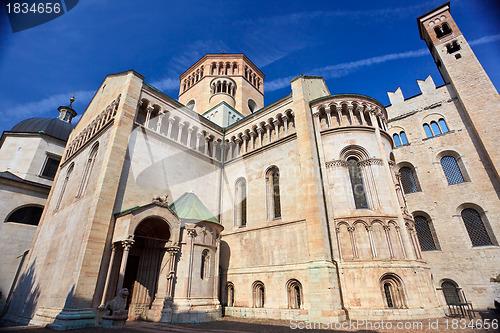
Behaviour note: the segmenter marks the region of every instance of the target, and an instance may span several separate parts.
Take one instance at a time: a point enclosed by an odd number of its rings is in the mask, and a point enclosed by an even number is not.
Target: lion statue
[[[107,313],[102,317],[104,318],[108,317],[109,318],[116,319],[127,318],[128,314],[128,310],[125,310],[127,303],[127,299],[129,292],[127,288],[123,288],[119,290],[119,291],[116,297],[106,303],[103,310]]]

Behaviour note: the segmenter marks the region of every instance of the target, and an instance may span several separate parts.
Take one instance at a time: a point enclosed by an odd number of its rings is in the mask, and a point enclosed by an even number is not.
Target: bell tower
[[[466,40],[462,34],[450,13],[450,3],[447,3],[425,14],[417,19],[421,39],[425,41],[445,82],[451,85],[463,109],[463,114],[470,124],[470,128],[477,139],[476,145],[485,152],[487,159],[486,163],[490,165],[498,181],[500,173],[500,154],[498,150],[500,143],[500,96]]]
[[[244,117],[263,107],[264,103],[263,83],[265,76],[244,54],[230,54],[222,53],[220,54],[207,54],[187,70],[180,77],[180,82],[179,101],[196,112],[202,114],[223,102],[235,109]]]

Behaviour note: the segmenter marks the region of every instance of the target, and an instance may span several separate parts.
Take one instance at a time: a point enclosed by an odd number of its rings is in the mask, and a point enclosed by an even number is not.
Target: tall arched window
[[[434,136],[441,134],[441,131],[439,125],[434,121],[432,121],[430,125],[431,125],[431,128]]]
[[[407,137],[404,131],[401,131],[400,134],[402,145],[407,145],[408,143]]]
[[[70,166],[68,168],[66,172],[66,175],[62,185],[61,190],[59,195],[58,200],[56,204],[55,210],[59,210],[66,188],[72,172],[74,168],[74,162],[72,162]]]
[[[461,183],[465,182],[463,175],[457,162],[454,156],[445,156],[441,158],[441,164],[449,185],[452,185]]]
[[[429,125],[428,124],[424,124],[423,127],[427,138],[429,138],[433,137],[433,134]]]
[[[302,287],[299,281],[292,279],[287,282],[288,304],[288,308],[293,309],[300,309],[302,305],[303,301],[302,292]]]
[[[410,167],[403,167],[399,170],[401,177],[401,181],[403,188],[405,194],[413,193],[419,191],[415,178],[413,171]]]
[[[87,160],[84,170],[82,179],[77,195],[77,197],[81,197],[85,195],[86,190],[96,158],[99,146],[99,145],[98,141],[92,148]]]
[[[358,164],[358,160],[353,157],[347,159],[348,166],[349,172],[356,209],[364,209],[368,207],[366,196],[363,184],[362,173],[360,168]]]
[[[393,134],[393,138],[395,146],[396,147],[401,146],[402,143],[401,142],[400,138],[398,134]]]
[[[461,211],[461,215],[473,246],[484,246],[493,245],[493,244],[486,228],[482,220],[481,216],[477,210],[471,208],[467,208]]]
[[[423,216],[419,215],[414,217],[415,224],[415,228],[420,245],[422,251],[430,251],[437,250],[436,242],[433,234],[433,230],[431,229],[431,225],[428,219]]]
[[[247,208],[246,210],[247,202],[247,196],[246,181],[244,178],[240,178],[236,183],[235,188],[235,204],[234,202],[235,225],[238,227],[245,227],[247,222]]]
[[[459,293],[459,289],[454,281],[449,280],[442,282],[441,286],[447,305],[457,305],[461,303],[462,303],[461,298]]]
[[[210,262],[209,264],[210,258],[208,249],[204,249],[202,253],[201,260],[200,275],[201,279],[206,279],[210,277]]]
[[[280,176],[279,175],[279,169],[275,166],[270,167],[266,173],[266,185],[267,189],[266,193],[267,195],[268,213],[268,217],[274,219],[281,218],[280,190],[279,181]]]
[[[10,214],[5,222],[11,222],[24,224],[38,226],[41,216],[43,212],[43,207],[39,206],[24,206],[15,210]]]
[[[441,129],[442,133],[446,133],[450,131],[449,130],[445,121],[442,117],[438,122]]]
[[[265,303],[265,291],[264,284],[260,281],[255,281],[252,287],[253,295],[253,307],[259,308],[263,308]]]
[[[381,282],[382,292],[384,296],[384,302],[387,308],[405,308],[406,304],[405,297],[402,284],[399,277],[393,274],[387,274],[382,277]]]

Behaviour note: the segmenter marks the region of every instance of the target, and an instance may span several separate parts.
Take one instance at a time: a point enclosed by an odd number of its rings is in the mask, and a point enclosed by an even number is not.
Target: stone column
[[[192,273],[193,269],[194,251],[194,239],[196,236],[196,232],[193,226],[192,228],[186,229],[188,237],[189,247],[189,257],[188,278],[188,285],[186,290],[187,294],[184,297],[189,298],[191,294],[191,283],[193,278]]]
[[[123,251],[119,275],[116,292],[118,293],[123,287],[124,277],[130,248],[134,243],[134,241],[133,236],[129,236],[129,239],[121,241],[122,247],[123,247]]]
[[[181,143],[182,133],[184,126],[185,128],[186,123],[183,123],[179,122],[178,127],[179,128],[177,138],[177,140],[180,144]]]
[[[162,124],[162,120],[164,116],[164,111],[160,111],[159,114],[159,116],[156,128],[156,132],[160,133],[161,126]]]
[[[175,122],[175,118],[171,116],[168,120],[169,124],[168,123],[167,137],[171,138],[172,140],[173,138],[171,134],[173,123]]]
[[[219,276],[219,271],[220,251],[220,239],[221,239],[220,235],[217,235],[217,237],[215,241],[216,247],[215,255],[214,276],[214,284],[213,297],[214,301],[218,303],[219,305],[218,301],[219,281],[220,281]]]
[[[242,140],[239,138],[235,138],[235,140],[234,140],[236,144],[236,156],[240,156],[241,154],[241,146]]]
[[[251,148],[252,150],[255,149],[255,139],[257,135],[257,133],[253,131],[252,131],[249,133],[251,137]]]
[[[288,117],[287,115],[283,115],[282,118],[282,120],[284,124],[285,133],[287,136],[288,132]]]
[[[367,226],[365,227],[368,233],[371,249],[373,258],[377,257],[376,247],[375,246],[372,230],[372,226]]]
[[[194,128],[193,127],[189,127],[188,130],[187,142],[186,145],[191,148],[191,141],[192,133],[194,130]]]
[[[145,127],[148,127],[151,115],[151,114],[154,109],[151,105],[148,105],[146,109],[147,109],[147,113],[145,123]]]
[[[206,134],[205,139],[204,154],[208,156],[209,156],[208,151],[209,147],[210,137],[211,136],[207,135]]]
[[[350,125],[354,125],[353,112],[353,106],[352,102],[348,102],[347,107],[349,114]]]
[[[219,144],[220,144],[218,140],[213,140],[212,149],[212,156],[215,160],[216,158],[217,150],[217,146],[219,146]]]
[[[349,233],[352,249],[354,258],[358,258],[357,248],[355,240],[354,235],[355,228],[353,227],[348,227],[347,229]]]
[[[167,252],[168,252],[170,258],[169,260],[167,278],[167,284],[166,297],[170,297],[172,300],[173,296],[173,285],[175,278],[175,266],[176,256],[179,251],[179,247],[175,246],[172,246],[167,248]]]
[[[327,123],[328,128],[331,128],[332,127],[331,120],[331,111],[330,106],[325,106],[325,112],[327,116],[328,125]]]
[[[259,137],[259,142],[261,148],[263,145],[263,141],[262,134],[264,131],[264,129],[259,125],[257,128],[258,135]]]
[[[385,232],[386,237],[389,249],[390,254],[390,258],[394,258],[395,257],[394,252],[390,235],[390,227],[388,226],[383,226],[383,228]]]
[[[200,151],[200,142],[201,138],[203,135],[203,133],[199,131],[196,134],[197,138],[196,139],[196,150],[199,151]]]
[[[336,104],[335,106],[336,108],[337,114],[339,118],[339,127],[342,126],[343,126],[343,119],[342,110],[342,106],[341,104],[339,105]]]
[[[234,144],[233,139],[232,137],[230,142],[229,140],[229,149],[228,160],[232,159],[233,157],[233,152]]]
[[[268,138],[268,143],[271,143],[272,142],[271,135],[271,129],[272,125],[266,122],[264,126],[265,126],[267,132]]]
[[[320,131],[321,129],[321,125],[319,117],[320,113],[319,110],[317,110],[313,112],[313,120],[317,131]]]
[[[279,139],[279,121],[276,117],[275,119],[274,117],[273,122],[275,129],[275,134],[277,139]]]
[[[399,226],[395,226],[397,237],[398,235],[398,241],[399,241],[403,256],[403,258],[407,258],[405,249],[402,237],[401,238],[400,228]]]
[[[242,135],[243,143],[242,141],[244,152],[245,153],[247,153],[248,149],[248,141],[249,137],[246,133]]]
[[[109,285],[112,272],[113,265],[116,252],[116,248],[117,246],[113,243],[111,246],[111,252],[110,261],[108,267],[107,275],[106,277],[104,289],[101,301],[101,306],[104,306],[106,302],[106,297],[109,289]]]
[[[363,106],[359,105],[357,107],[358,114],[359,112],[360,120],[360,125],[363,126],[364,124],[364,119]]]

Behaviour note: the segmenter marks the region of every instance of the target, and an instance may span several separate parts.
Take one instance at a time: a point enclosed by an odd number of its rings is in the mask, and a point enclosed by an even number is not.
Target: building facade
[[[500,98],[452,19],[448,3],[418,18],[419,28],[445,79],[445,85],[436,89],[431,78],[419,82],[423,94],[405,100],[400,90],[390,94],[391,105],[386,107],[370,97],[354,94],[331,94],[322,78],[301,75],[291,81],[292,93],[265,107],[263,103],[264,74],[243,54],[208,54],[181,75],[178,101],[144,83],[144,77],[132,70],[107,76],[69,137],[35,237],[15,289],[6,318],[15,321],[52,325],[56,329],[80,328],[107,321],[109,301],[127,287],[126,318],[171,322],[206,321],[225,315],[246,317],[324,321],[352,319],[412,319],[444,316],[446,304],[470,301],[477,308],[488,308],[500,290],[496,279],[500,254],[495,235],[499,235],[498,154],[494,151]],[[472,85],[468,79],[471,74],[477,77]]]

